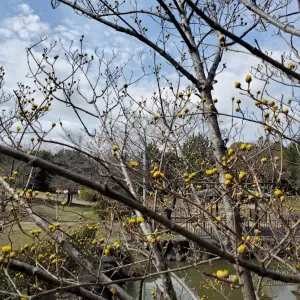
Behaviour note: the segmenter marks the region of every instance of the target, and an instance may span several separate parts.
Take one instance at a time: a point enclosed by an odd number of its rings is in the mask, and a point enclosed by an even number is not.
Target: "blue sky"
[[[120,53],[116,64],[123,64],[134,55],[124,79],[126,82],[132,70],[137,78],[140,71],[138,56],[139,51],[144,51],[144,63],[148,66],[152,61],[149,49],[134,39],[116,32],[92,20],[76,15],[73,10],[63,5],[53,10],[49,0],[11,0],[2,2],[0,14],[0,64],[6,68],[6,91],[11,91],[16,88],[17,82],[32,84],[32,80],[26,78],[28,71],[25,48],[31,46],[42,36],[47,36],[50,42],[61,38],[66,46],[72,40],[78,41],[84,33],[86,51],[92,53],[97,46],[105,55],[108,59],[111,55],[112,49]],[[231,96],[237,96],[237,91],[232,88],[234,81],[242,80],[249,71],[252,65],[256,65],[260,61],[252,56],[241,53],[227,51],[224,55],[227,66],[214,90],[214,96],[220,100],[217,105],[218,111],[231,112]],[[43,120],[43,126],[51,126],[52,121],[62,120],[70,128],[77,130],[81,128],[79,123],[74,121],[74,115],[69,112],[63,104],[57,104],[53,109],[51,115]],[[148,77],[131,88],[138,102],[143,97],[150,97],[156,88],[153,78]],[[251,43],[256,37],[265,50],[273,50],[277,55],[283,46],[283,42],[276,37],[266,40],[261,34],[253,33],[247,38]],[[177,80],[176,74],[165,64],[163,72],[171,78]],[[58,74],[63,77],[68,73],[66,63],[63,59]],[[258,81],[254,81],[252,85],[258,89],[262,86]],[[89,118],[84,119],[92,127],[97,126]],[[256,129],[252,127],[247,135],[252,136]],[[272,92],[279,94],[283,92],[282,87],[279,91],[273,88]],[[155,33],[156,27],[150,29]],[[60,134],[57,130],[57,139]],[[42,54],[37,51],[37,55]],[[92,77],[96,74],[91,73]]]
[[[19,12],[18,5],[22,4],[26,4],[32,8],[41,18],[42,19],[46,22],[50,23],[51,24],[55,24],[61,20],[61,19],[65,13],[68,13],[68,10],[63,6],[58,7],[56,10],[53,10],[51,6],[51,2],[49,1],[32,0],[26,1],[27,0],[21,1],[23,0],[10,0],[6,1],[2,1],[4,2],[1,4],[3,8],[0,12],[0,19],[2,20],[6,18],[14,16]]]

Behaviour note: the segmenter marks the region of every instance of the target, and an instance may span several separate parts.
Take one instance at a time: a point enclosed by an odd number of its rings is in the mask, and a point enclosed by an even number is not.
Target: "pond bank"
[[[194,292],[198,299],[207,299],[222,300],[226,299],[233,300],[241,300],[242,296],[239,289],[232,289],[227,285],[217,283],[215,279],[206,277],[202,272],[213,273],[220,269],[228,269],[231,274],[235,274],[234,269],[225,261],[218,260],[212,264],[200,265],[198,269],[192,268],[182,271],[176,272],[176,275],[186,283]],[[296,289],[296,285],[285,285],[277,282],[273,283],[270,281],[265,281],[265,287],[261,299],[288,300],[300,300],[300,296],[295,295],[291,292]],[[157,277],[146,279],[144,289],[144,299],[153,299],[151,292],[157,290],[161,285],[161,280]],[[138,299],[139,282],[127,282],[124,288],[136,299]],[[190,300],[193,298],[185,292],[178,282],[173,281],[179,299],[186,300]],[[170,262],[169,265],[171,269],[183,267],[187,265],[187,262]],[[157,293],[157,299],[159,299],[159,295]],[[156,272],[153,268],[151,271]]]

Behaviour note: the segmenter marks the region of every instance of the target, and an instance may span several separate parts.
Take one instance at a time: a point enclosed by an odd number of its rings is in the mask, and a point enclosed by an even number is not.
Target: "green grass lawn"
[[[91,221],[95,221],[99,219],[95,211],[93,211],[91,206],[86,207],[84,206],[74,205],[63,207],[61,205],[57,205],[37,204],[32,204],[32,208],[34,213],[51,223],[60,222],[62,230],[68,230],[72,228],[76,227],[77,223],[82,220]],[[38,227],[34,222],[31,216],[24,212],[19,218],[19,224],[17,224],[9,214],[5,222],[5,226],[3,232],[0,233],[0,245],[11,244],[15,248],[19,247],[27,243],[29,244],[33,242],[33,238],[30,236],[29,231],[33,229],[37,229]],[[7,208],[7,212],[11,211],[9,205]],[[44,232],[40,235],[41,239],[45,234]],[[3,215],[1,219],[4,219]],[[58,220],[55,218],[58,217]],[[8,222],[11,220],[11,223]]]

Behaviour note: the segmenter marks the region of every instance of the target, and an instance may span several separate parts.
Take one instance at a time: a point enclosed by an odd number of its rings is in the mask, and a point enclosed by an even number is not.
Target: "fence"
[[[254,229],[258,229],[260,232],[259,237],[272,237],[281,238],[286,235],[288,229],[282,225],[282,223],[277,220],[272,220],[268,221],[260,221],[256,223],[252,221],[240,221],[245,234],[254,235]],[[181,224],[188,230],[189,230],[202,237],[216,237],[216,234],[210,221],[198,221],[197,223],[193,222],[188,222]],[[300,237],[300,228],[293,231],[294,237]],[[292,226],[293,223],[292,220],[287,220],[285,221],[288,226]]]

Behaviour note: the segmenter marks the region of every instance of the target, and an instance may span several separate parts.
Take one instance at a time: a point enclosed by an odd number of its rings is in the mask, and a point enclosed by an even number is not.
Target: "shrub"
[[[97,197],[97,193],[94,190],[90,189],[82,189],[81,191],[80,189],[80,192],[79,196],[80,200],[87,201],[95,201]]]

